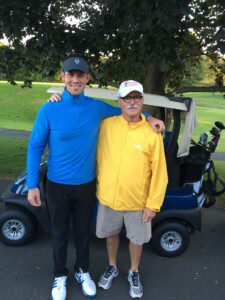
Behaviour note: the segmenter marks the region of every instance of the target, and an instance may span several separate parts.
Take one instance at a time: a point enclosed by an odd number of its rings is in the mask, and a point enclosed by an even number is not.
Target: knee
[[[115,234],[117,235],[110,236],[105,239],[107,239],[107,243],[114,243],[118,241],[119,241],[119,234]]]

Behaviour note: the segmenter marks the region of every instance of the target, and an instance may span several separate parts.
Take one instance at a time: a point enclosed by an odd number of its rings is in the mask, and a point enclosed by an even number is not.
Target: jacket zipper
[[[127,122],[128,125],[126,129],[126,135],[124,141],[124,143],[121,156],[120,157],[120,161],[117,174],[116,186],[116,190],[114,195],[113,206],[115,209],[115,199],[118,193],[118,188],[119,176],[121,165],[124,155],[125,147],[126,147],[127,137],[128,133],[130,129],[130,122]]]

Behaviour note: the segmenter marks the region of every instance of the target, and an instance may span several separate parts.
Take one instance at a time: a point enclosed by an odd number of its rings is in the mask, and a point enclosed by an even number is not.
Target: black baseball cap
[[[84,59],[80,57],[71,57],[67,59],[63,62],[63,70],[64,72],[72,70],[79,70],[87,74],[89,73],[89,69],[88,65]]]

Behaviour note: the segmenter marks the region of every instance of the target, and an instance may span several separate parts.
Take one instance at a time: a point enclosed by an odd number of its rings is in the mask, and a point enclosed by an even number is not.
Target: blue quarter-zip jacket
[[[48,167],[48,171],[47,175],[48,179],[57,183],[64,184],[77,185],[86,183],[92,181],[95,177],[96,152],[99,130],[101,121],[105,118],[121,114],[121,109],[110,105],[102,101],[93,99],[82,94],[78,96],[73,96],[64,89],[61,101],[56,103],[48,102],[41,107],[37,116],[31,135],[28,147],[27,164],[28,175],[27,180],[28,189],[32,189],[38,187],[38,173],[41,157],[47,144],[49,148],[49,154],[47,163]]]

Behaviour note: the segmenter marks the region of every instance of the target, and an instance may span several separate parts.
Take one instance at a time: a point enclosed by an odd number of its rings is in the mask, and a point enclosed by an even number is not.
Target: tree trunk
[[[160,71],[159,67],[151,64],[148,67],[144,84],[145,88],[145,92],[148,93],[161,95],[165,95],[166,76],[166,72],[164,72]]]
[[[166,72],[164,72],[160,71],[159,67],[151,64],[148,67],[145,80],[144,83],[144,89],[145,93],[155,94],[160,95],[165,95],[166,77]],[[144,111],[148,112],[154,116],[154,117],[161,118],[159,108],[158,108],[154,106],[151,107],[144,105]]]

